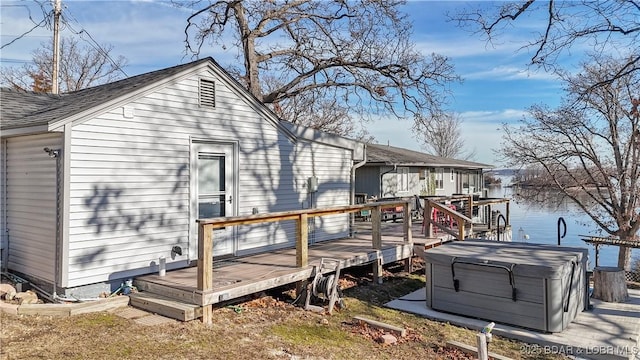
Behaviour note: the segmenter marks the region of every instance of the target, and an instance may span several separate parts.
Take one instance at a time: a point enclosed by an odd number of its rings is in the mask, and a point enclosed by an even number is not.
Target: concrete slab
[[[150,315],[134,319],[134,323],[135,322],[142,325],[151,326],[163,325],[168,324],[172,324],[176,322],[176,320],[172,319],[160,315],[152,314],[154,315]]]
[[[20,305],[7,303],[3,301],[0,301],[0,312],[2,312],[13,315],[17,315],[19,306]]]
[[[130,307],[125,307],[123,308],[116,309],[111,311],[118,316],[127,319],[134,319],[139,318],[150,315],[150,313],[136,308]]]
[[[640,290],[629,289],[629,301],[622,303],[607,303],[592,299],[593,310],[582,312],[562,333],[543,333],[502,324],[496,324],[493,333],[499,336],[519,340],[529,344],[538,344],[538,347],[523,345],[522,352],[530,355],[559,353],[573,356],[583,359],[640,359]],[[448,322],[454,325],[480,330],[486,325],[488,321],[451,314],[433,310],[426,305],[426,289],[423,288],[386,304],[387,307],[423,316],[438,321]]]

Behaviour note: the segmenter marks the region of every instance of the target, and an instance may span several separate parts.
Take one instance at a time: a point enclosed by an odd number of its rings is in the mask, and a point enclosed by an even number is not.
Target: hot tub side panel
[[[490,268],[484,268],[480,271],[473,265],[457,264],[455,271],[459,286],[456,292],[451,267],[435,263],[427,263],[427,280],[429,284],[427,294],[428,305],[433,309],[443,311],[485,319],[491,321],[509,324],[546,331],[544,280],[539,278],[516,276],[514,280],[516,292],[516,302],[512,297],[512,287],[510,283],[508,273],[500,269]]]
[[[471,266],[458,265],[456,273],[459,285],[459,292],[455,291],[450,265],[427,263],[427,305],[433,309],[531,328],[549,332],[560,332],[569,325],[578,314],[588,306],[585,302],[586,286],[586,265],[577,262],[573,280],[569,272],[562,277],[552,279],[515,276],[516,304],[510,296],[512,290],[505,273],[494,269],[478,271]]]
[[[547,304],[546,311],[547,315],[547,331],[552,332],[560,332],[566,328],[577,316],[582,311],[588,306],[585,304],[586,282],[586,266],[580,262],[576,262],[575,268],[571,267],[571,271],[567,271],[562,277],[554,279],[545,279],[546,284]]]

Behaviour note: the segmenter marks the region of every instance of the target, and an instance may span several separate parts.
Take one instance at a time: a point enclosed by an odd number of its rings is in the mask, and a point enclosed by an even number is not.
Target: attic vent
[[[210,80],[200,79],[200,107],[215,108],[215,82]]]

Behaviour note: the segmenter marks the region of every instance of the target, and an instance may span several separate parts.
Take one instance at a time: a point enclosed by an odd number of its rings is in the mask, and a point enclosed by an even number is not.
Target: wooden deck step
[[[161,295],[147,292],[130,293],[130,305],[134,307],[181,321],[188,321],[202,317],[202,307],[196,305],[178,301]]]

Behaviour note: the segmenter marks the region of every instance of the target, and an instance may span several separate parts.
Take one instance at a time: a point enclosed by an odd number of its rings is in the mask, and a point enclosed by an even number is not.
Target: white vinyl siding
[[[315,143],[300,141],[298,145],[297,155],[290,160],[296,164],[296,183],[303,187],[297,191],[302,195],[301,200],[305,208],[319,208],[335,206],[349,205],[350,197],[350,172],[351,164],[349,152],[344,149],[330,147]],[[313,243],[347,236],[349,215],[342,214],[309,218],[309,241]],[[309,192],[307,186],[307,179],[312,176],[316,176],[318,180],[318,191],[313,193]]]
[[[211,73],[191,76],[134,100],[126,105],[135,110],[133,118],[124,118],[120,107],[73,127],[71,142],[69,252],[69,287],[154,272],[159,256],[166,256],[168,267],[174,262],[183,267],[187,260],[196,258],[196,234],[190,233],[190,149],[192,141],[238,142],[237,194],[234,198],[237,215],[249,215],[256,207],[260,213],[304,208],[307,198],[305,180],[315,171],[320,184],[317,200],[318,206],[343,205],[349,202],[350,155],[347,151],[314,144],[311,148],[303,141],[295,143]],[[238,252],[249,253],[295,243],[294,222],[287,222],[237,228]],[[199,86],[201,77],[215,80],[215,108],[200,107]],[[342,223],[325,220],[327,227],[316,233],[324,237],[346,234],[347,218],[342,216]],[[175,244],[182,247],[184,255],[172,257],[170,250]]]
[[[56,214],[56,159],[50,157],[43,149],[47,147],[58,150],[62,145],[62,134],[45,134],[38,135],[17,137],[8,139],[6,156],[7,172],[6,182],[7,190],[6,208],[7,214],[7,226],[9,238],[9,251],[8,267],[12,270],[47,281],[53,281],[55,261],[55,246],[57,226]]]

